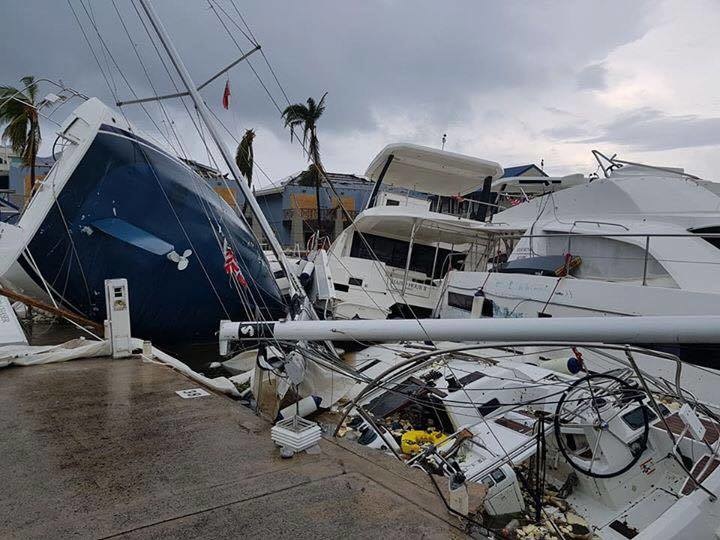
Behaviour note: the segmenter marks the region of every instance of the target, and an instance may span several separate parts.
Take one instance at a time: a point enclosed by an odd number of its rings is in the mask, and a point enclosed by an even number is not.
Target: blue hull
[[[103,322],[106,313],[104,279],[125,278],[129,281],[132,335],[160,343],[196,343],[213,341],[220,319],[277,318],[285,314],[282,297],[257,241],[234,211],[192,170],[156,147],[132,134],[110,126],[102,126],[84,157],[69,179],[29,245],[29,250],[41,273],[66,306],[97,322]],[[231,246],[249,286],[241,287],[224,271],[223,239]],[[186,269],[169,259],[166,252],[171,249],[181,255],[186,250],[192,250]],[[26,270],[40,285],[40,279],[25,259],[20,261]]]

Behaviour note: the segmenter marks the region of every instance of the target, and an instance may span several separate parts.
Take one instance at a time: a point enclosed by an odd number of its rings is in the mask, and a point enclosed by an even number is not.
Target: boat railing
[[[608,257],[580,255],[583,259],[592,260],[593,258],[604,259],[610,258],[626,260],[635,260],[642,261],[642,286],[648,285],[650,262],[665,263],[663,262],[677,263],[706,264],[720,264],[720,260],[706,261],[656,258],[651,253],[651,240],[663,238],[690,238],[706,240],[710,245],[714,245],[708,239],[717,239],[718,246],[720,246],[720,233],[694,233],[690,232],[676,233],[637,233],[631,232],[623,225],[598,222],[583,221],[586,223],[594,223],[610,225],[618,225],[625,228],[628,232],[591,232],[558,232],[531,234],[509,233],[498,233],[498,237],[505,240],[516,241],[523,239],[536,239],[549,238],[558,239],[567,238],[564,256],[572,254],[572,240],[580,238],[622,238],[627,239],[636,238],[641,240],[642,250],[642,257],[614,256]],[[575,221],[574,224],[582,222]]]
[[[705,468],[699,471],[695,466],[702,458],[689,467],[679,450],[679,442],[690,438],[687,428],[675,434],[670,425],[657,400],[670,398],[680,404],[688,405],[699,423],[698,412],[705,417],[705,422],[717,429],[717,409],[713,404],[699,400],[681,385],[683,363],[677,355],[636,346],[618,344],[544,341],[534,342],[509,342],[464,344],[451,348],[438,348],[428,351],[424,350],[403,359],[367,382],[366,386],[347,404],[333,436],[338,436],[340,428],[351,413],[356,413],[376,431],[398,459],[402,459],[386,439],[387,431],[379,428],[374,417],[366,407],[374,398],[423,369],[435,363],[444,362],[460,353],[464,361],[474,360],[479,363],[496,363],[497,357],[486,355],[483,351],[498,350],[522,352],[528,347],[562,347],[582,357],[583,352],[597,354],[617,365],[615,370],[623,370],[623,381],[632,376],[639,381],[638,390],[655,415],[653,426],[666,432],[674,447],[668,457],[675,460],[687,478],[687,483],[703,491],[714,501],[717,495],[703,484],[709,464],[720,455],[720,441],[713,444],[703,439],[697,443],[706,447],[708,457]],[[637,356],[663,361],[675,367],[668,373],[672,378],[651,374],[640,367],[636,360]],[[450,434],[444,443],[446,448],[468,428],[495,421],[482,415],[474,424],[469,424]],[[428,446],[419,454],[407,462],[411,466],[431,453],[438,453],[437,446]],[[504,463],[511,463],[514,456],[508,453],[490,461],[495,469],[499,460]],[[507,407],[506,412],[519,410],[524,404]],[[485,472],[484,467],[477,475],[473,474],[472,478],[481,477]],[[717,376],[716,372],[708,370],[708,376]]]

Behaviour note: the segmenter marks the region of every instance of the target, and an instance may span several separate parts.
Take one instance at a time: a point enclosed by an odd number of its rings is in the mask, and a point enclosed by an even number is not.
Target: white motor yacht
[[[460,154],[409,144],[394,144],[386,147],[377,155],[367,169],[366,176],[376,183],[366,208],[328,249],[328,264],[335,291],[331,302],[319,306],[334,318],[349,319],[355,318],[368,319],[429,316],[438,306],[446,275],[453,270],[484,271],[505,237],[521,235],[527,225],[510,225],[498,219],[488,220],[497,210],[542,194],[586,182],[580,174],[560,178],[540,177],[503,178],[503,169],[498,163]],[[453,206],[453,215],[443,212],[442,198],[463,201],[462,211]],[[469,193],[479,193],[479,200],[468,198]],[[393,188],[392,192],[382,192],[387,187]]]
[[[545,317],[669,315],[716,315],[720,313],[720,283],[716,277],[720,264],[720,202],[715,185],[685,174],[682,170],[657,168],[612,160],[606,170],[607,176],[511,207],[497,214],[494,218],[516,229],[525,228],[504,263],[493,265],[491,271],[451,271],[447,274],[444,294],[435,316],[445,318],[482,316],[505,317]],[[716,365],[716,348],[696,346],[679,352],[684,359],[709,366]]]

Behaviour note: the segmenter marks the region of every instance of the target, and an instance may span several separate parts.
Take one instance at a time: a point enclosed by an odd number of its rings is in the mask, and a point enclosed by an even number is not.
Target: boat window
[[[479,413],[484,417],[490,414],[500,408],[500,403],[497,398],[493,398],[485,403],[479,406],[478,409]]]
[[[703,234],[720,234],[720,226],[712,226],[703,228],[693,229],[691,232],[698,235],[704,240],[712,245],[716,248],[720,249],[720,236],[703,236]]]
[[[641,282],[645,274],[647,285],[652,285],[678,288],[676,283],[658,260],[651,254],[647,254],[647,268],[645,268],[646,253],[644,247],[634,244],[629,241],[612,238],[585,236],[579,234],[571,236],[568,249],[568,236],[559,234],[547,239],[547,255],[564,255],[569,251],[571,255],[579,257],[583,263],[571,271],[572,276],[583,279],[596,279],[620,282],[624,281]]]
[[[349,277],[348,283],[349,285],[358,286],[362,286],[363,280],[358,278],[353,277]]]
[[[400,204],[400,202],[396,200],[391,199],[387,199],[386,202],[386,206],[399,206]]]
[[[471,311],[474,297],[469,295],[459,294],[461,293],[448,292],[448,306],[455,307],[461,309],[465,311]]]
[[[409,242],[404,240],[398,240],[373,234],[363,233],[362,237],[358,234],[353,234],[353,238],[350,251],[351,257],[373,260],[373,252],[378,260],[389,266],[404,269],[406,265]],[[420,272],[435,279],[443,278],[451,264],[454,269],[461,268],[466,254],[452,252],[446,249],[415,243],[413,247],[409,269],[413,271]]]

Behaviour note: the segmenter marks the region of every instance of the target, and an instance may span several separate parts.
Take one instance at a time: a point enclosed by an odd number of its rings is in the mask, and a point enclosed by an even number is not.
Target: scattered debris
[[[179,396],[184,399],[189,399],[207,396],[211,394],[205,390],[201,388],[193,388],[191,389],[179,390],[175,392]]]

